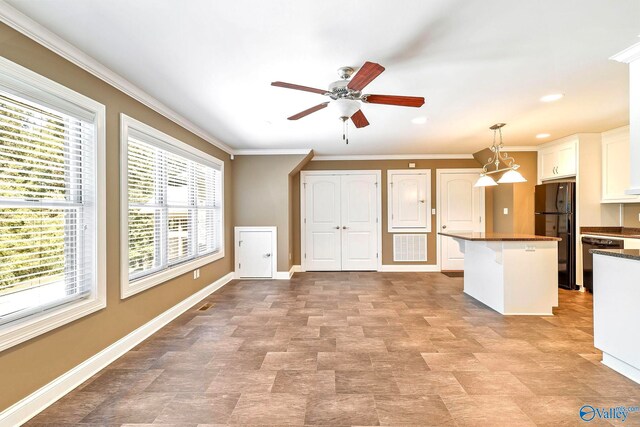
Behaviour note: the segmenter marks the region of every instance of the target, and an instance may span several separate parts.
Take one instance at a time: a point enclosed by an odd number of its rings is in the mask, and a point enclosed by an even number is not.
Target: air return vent
[[[427,261],[426,234],[394,234],[394,238],[393,257],[394,261],[405,262]]]

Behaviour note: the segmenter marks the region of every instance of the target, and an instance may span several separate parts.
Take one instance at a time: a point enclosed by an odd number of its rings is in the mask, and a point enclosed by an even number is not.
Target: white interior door
[[[441,172],[440,177],[440,183],[438,191],[439,202],[439,223],[442,231],[461,232],[473,232],[484,231],[484,188],[473,187],[479,176],[479,173],[459,172]],[[458,244],[451,238],[444,236],[440,236],[441,242],[440,249],[441,270],[464,270],[464,255],[460,250]]]
[[[238,271],[239,277],[246,278],[269,278],[273,277],[273,249],[272,245],[273,239],[272,231],[245,231],[243,230],[238,232],[237,236]]]
[[[393,228],[422,228],[427,226],[427,219],[426,204],[428,179],[426,174],[410,174],[394,173],[391,177],[391,189],[392,195],[391,199],[392,212],[390,221]]]
[[[307,270],[324,271],[336,271],[341,270],[341,244],[341,177],[334,175],[312,175],[306,177],[304,186],[305,196],[305,211],[304,215],[305,225],[305,264]]]
[[[304,238],[304,268],[309,271],[336,271],[377,270],[378,263],[379,227],[379,174],[373,173],[339,173],[332,174],[304,175],[304,205],[303,216]]]
[[[377,220],[377,179],[376,175],[341,175],[341,196],[342,270],[352,271],[357,270],[377,270],[377,244],[378,240],[377,231],[378,227]]]

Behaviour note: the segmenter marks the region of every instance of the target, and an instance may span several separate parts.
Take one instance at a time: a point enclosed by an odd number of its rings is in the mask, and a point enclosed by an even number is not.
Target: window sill
[[[121,289],[121,299],[125,299],[136,294],[153,287],[215,261],[224,258],[224,249],[218,253],[206,256],[168,269],[130,282],[125,271],[123,274]],[[127,268],[123,266],[122,269]]]
[[[103,291],[101,294],[92,298],[75,302],[61,307],[52,309],[42,314],[35,314],[22,320],[17,320],[0,327],[0,352],[21,343],[81,318],[106,307],[106,296]]]

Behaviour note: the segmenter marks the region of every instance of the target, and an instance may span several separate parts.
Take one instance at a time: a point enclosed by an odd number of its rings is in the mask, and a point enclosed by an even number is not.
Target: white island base
[[[637,329],[640,324],[640,250],[600,250],[594,251],[593,264],[594,346],[603,352],[602,363],[640,384],[640,334]]]
[[[514,240],[500,241],[467,240],[452,236],[459,244],[464,256],[464,292],[498,312],[505,315],[553,315],[552,309],[558,305],[557,241],[520,241]]]

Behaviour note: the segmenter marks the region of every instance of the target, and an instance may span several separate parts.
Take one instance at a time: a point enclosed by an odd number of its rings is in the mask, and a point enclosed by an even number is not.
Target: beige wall
[[[639,218],[640,212],[640,204],[625,204],[623,208],[624,210],[623,222],[623,226],[628,227],[636,228],[640,228],[640,222]]]
[[[513,152],[509,153],[521,167],[517,170],[528,180],[524,183],[510,184],[500,184],[496,186],[487,188],[486,195],[486,207],[492,210],[492,224],[487,223],[487,231],[503,233],[513,233],[534,234],[535,230],[534,215],[535,187],[537,180],[537,152]],[[491,153],[486,149],[473,155],[478,160],[488,158]],[[493,177],[498,180],[501,175],[497,174]],[[504,214],[504,208],[508,208],[508,214]]]
[[[290,219],[293,209],[289,197],[291,193],[292,181],[290,174],[295,174],[309,157],[304,155],[258,156],[236,156],[233,162],[233,209],[234,215],[233,222],[235,226],[277,226],[278,271],[284,272],[290,270],[291,239],[289,235],[291,228]]]
[[[0,353],[0,411],[28,395],[207,285],[231,271],[232,229],[231,183],[232,165],[227,154],[93,76],[4,25],[0,23],[0,51],[4,57],[85,95],[105,105],[107,117],[106,127],[107,213],[107,308],[4,351]],[[226,257],[201,268],[201,277],[194,281],[189,273],[124,300],[120,300],[119,281],[119,207],[119,116],[121,112],[150,125],[178,139],[225,161],[225,218]]]
[[[432,208],[436,208],[436,169],[455,168],[479,168],[479,163],[473,159],[455,159],[450,160],[389,160],[345,161],[311,161],[302,170],[381,170],[382,178],[381,188],[382,196],[382,261],[383,265],[396,264],[407,264],[393,262],[393,256],[392,245],[393,235],[387,231],[387,169],[408,169],[408,162],[416,163],[416,169],[431,169],[432,177]],[[293,229],[294,235],[294,264],[301,265],[300,230],[300,202],[299,198],[300,188],[300,177],[298,173],[293,182],[292,190],[295,195],[294,202],[298,215],[294,219]],[[432,229],[427,238],[427,262],[417,263],[411,263],[432,265],[437,263],[436,254],[436,216],[431,216],[432,224]],[[492,214],[487,211],[487,216]]]

